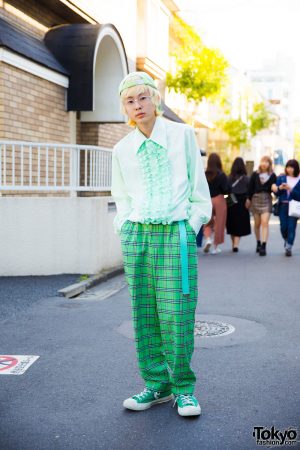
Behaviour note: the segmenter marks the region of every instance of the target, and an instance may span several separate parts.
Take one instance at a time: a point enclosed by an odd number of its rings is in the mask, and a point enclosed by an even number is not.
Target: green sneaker
[[[179,394],[178,396],[177,394],[173,405],[174,407],[177,402],[178,408],[178,414],[182,416],[187,416],[200,415],[201,413],[201,408],[197,400],[193,395],[189,394]]]
[[[145,410],[149,408],[154,404],[166,402],[173,399],[174,397],[171,390],[162,391],[158,391],[154,389],[146,388],[139,394],[133,395],[133,396],[124,400],[123,405],[125,408],[138,411]]]

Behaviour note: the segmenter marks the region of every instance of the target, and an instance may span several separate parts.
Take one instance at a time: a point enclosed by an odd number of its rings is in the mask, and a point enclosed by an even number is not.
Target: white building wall
[[[113,24],[118,30],[123,41],[128,59],[129,67],[129,71],[136,71],[137,42],[136,38],[137,20],[137,0],[107,0],[103,1],[95,0],[74,0],[73,3],[102,24],[109,23]]]
[[[249,75],[254,85],[272,105],[273,109],[279,118],[278,134],[283,138],[292,142],[294,135],[293,124],[294,120],[293,113],[293,66],[286,64],[283,66],[281,61],[279,60],[260,70],[249,71]]]
[[[170,13],[169,11],[160,0],[137,0],[138,12],[137,35],[137,57],[146,57],[157,64],[161,68],[166,71],[168,70],[169,46],[169,19]]]
[[[93,274],[122,264],[122,258],[120,238],[113,230],[113,219],[116,211],[108,211],[108,203],[113,201],[112,197],[71,198],[31,197],[2,197],[0,201],[0,235],[6,238],[1,240],[0,265],[0,276],[50,275],[55,274]]]

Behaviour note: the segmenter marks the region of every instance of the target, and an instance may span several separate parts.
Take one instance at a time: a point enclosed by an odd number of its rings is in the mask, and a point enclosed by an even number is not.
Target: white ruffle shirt
[[[169,121],[157,116],[150,138],[146,137],[137,127],[114,146],[112,153],[112,176],[111,193],[116,203],[117,213],[113,221],[115,233],[120,234],[123,223],[128,220],[144,223],[158,223],[169,224],[175,221],[187,219],[197,235],[202,225],[211,220],[212,206],[208,184],[205,175],[201,155],[197,145],[194,129],[189,125]]]

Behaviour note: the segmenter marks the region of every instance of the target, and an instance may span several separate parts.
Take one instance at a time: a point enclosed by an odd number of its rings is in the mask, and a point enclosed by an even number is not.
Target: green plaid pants
[[[121,227],[121,242],[125,275],[131,298],[133,324],[139,369],[147,387],[159,390],[171,389],[174,394],[185,393],[193,394],[196,377],[190,366],[190,362],[194,349],[194,332],[195,312],[198,294],[198,266],[196,234],[186,218],[185,221],[188,267],[189,294],[183,294],[181,276],[179,220],[169,224],[147,224],[127,220]]]

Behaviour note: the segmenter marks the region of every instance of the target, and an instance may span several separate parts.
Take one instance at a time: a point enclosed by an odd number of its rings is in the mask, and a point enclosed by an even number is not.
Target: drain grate
[[[200,337],[215,337],[227,335],[234,332],[236,330],[235,329],[231,324],[227,324],[222,322],[214,321],[199,321],[199,320],[195,322],[195,324],[194,335]]]

